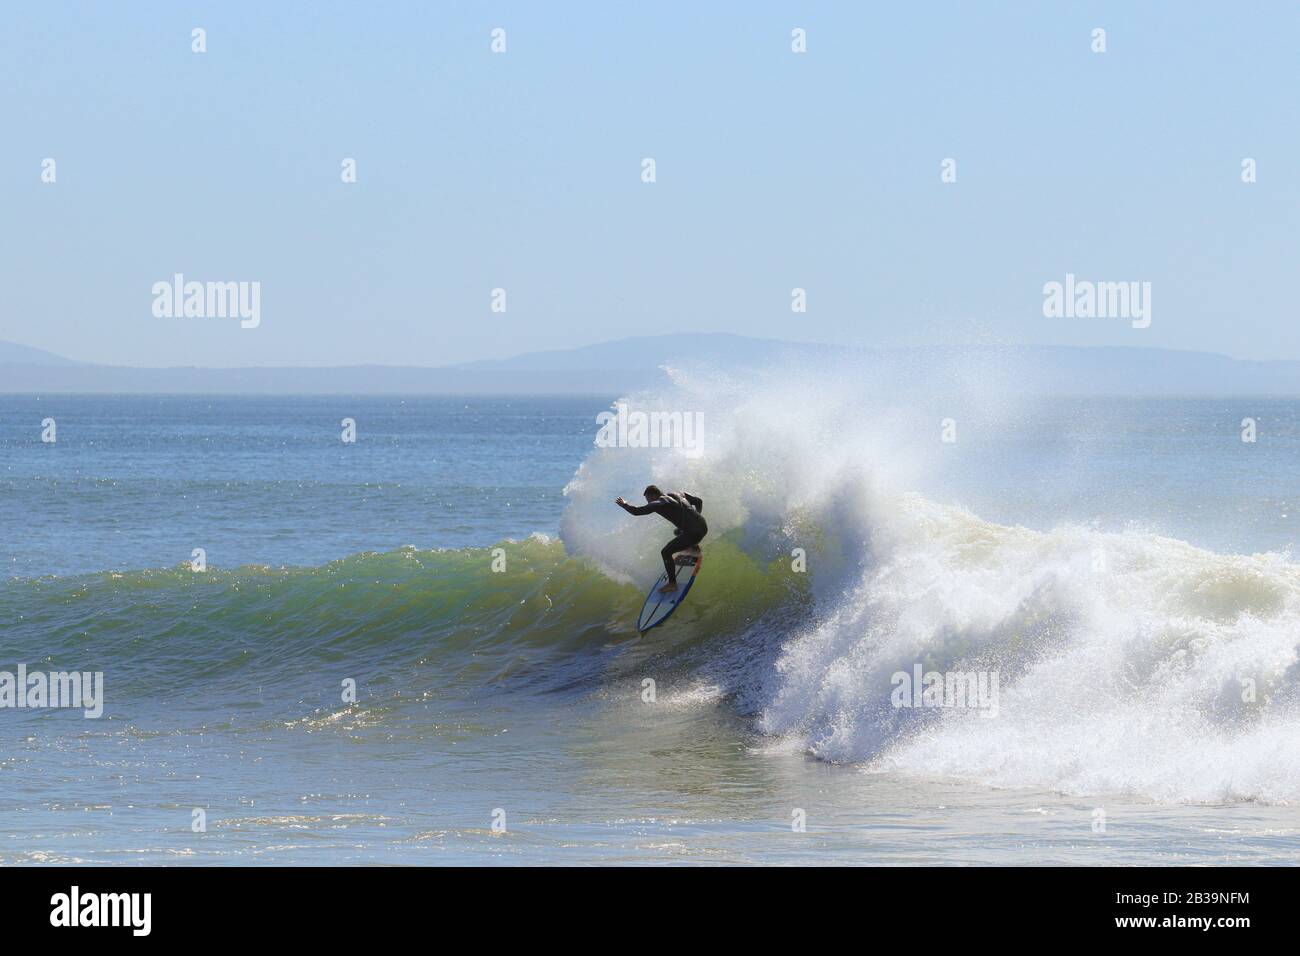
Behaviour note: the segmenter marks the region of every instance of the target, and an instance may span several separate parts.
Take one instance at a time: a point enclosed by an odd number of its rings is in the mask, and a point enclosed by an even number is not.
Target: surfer
[[[697,546],[709,530],[702,513],[702,499],[684,492],[665,494],[655,485],[648,485],[643,492],[648,504],[641,506],[630,505],[620,496],[614,502],[632,515],[638,516],[655,513],[674,524],[675,537],[660,551],[669,581],[660,589],[661,594],[677,590],[676,569],[673,558],[674,554]]]

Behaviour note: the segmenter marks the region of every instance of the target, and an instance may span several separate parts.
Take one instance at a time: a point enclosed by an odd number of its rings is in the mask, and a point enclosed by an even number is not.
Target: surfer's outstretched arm
[[[651,504],[643,506],[635,506],[628,504],[621,496],[614,502],[633,516],[640,516],[654,513],[658,513],[659,509]]]

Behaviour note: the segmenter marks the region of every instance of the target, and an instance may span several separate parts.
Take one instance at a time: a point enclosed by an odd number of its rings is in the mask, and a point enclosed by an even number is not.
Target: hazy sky
[[[0,337],[86,360],[137,365],[440,364],[647,333],[697,330],[855,344],[986,342],[1156,346],[1220,351],[1240,357],[1300,357],[1295,284],[1300,248],[1300,4],[1278,3],[589,3],[47,2],[5,5],[0,26],[0,252],[5,284]],[[1123,319],[1044,318],[1042,285],[1070,273],[1089,280],[1152,282],[1152,325],[1142,330]],[[179,272],[194,280],[261,282],[261,326],[243,330],[236,319],[155,318],[151,286]],[[790,312],[792,288],[807,288],[808,313]],[[507,313],[490,312],[492,288],[506,288]],[[807,29],[807,53],[791,52],[793,28]],[[1258,182],[1241,182],[1242,159],[1256,159]],[[207,53],[191,52],[193,27],[206,29]],[[344,158],[356,158],[358,182],[340,181]],[[956,159],[957,182],[940,182],[941,161]],[[507,53],[490,52],[494,27],[506,30]],[[657,183],[640,181],[644,157],[657,161]],[[56,160],[57,182],[41,183],[44,159]],[[1096,27],[1106,29],[1106,53],[1091,52]]]

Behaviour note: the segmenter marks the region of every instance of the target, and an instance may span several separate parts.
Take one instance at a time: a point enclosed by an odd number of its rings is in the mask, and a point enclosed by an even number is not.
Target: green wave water
[[[301,682],[302,675],[335,665],[388,686],[399,673],[410,689],[456,682],[510,681],[516,685],[554,688],[600,672],[618,648],[639,642],[634,623],[644,597],[640,588],[616,581],[589,562],[568,556],[561,542],[538,536],[485,548],[364,553],[317,567],[244,567],[196,572],[188,564],[169,569],[11,580],[0,586],[0,614],[8,621],[6,649],[13,660],[52,669],[103,670],[116,700],[164,698],[193,693],[197,687],[245,694],[248,687],[276,688]],[[709,549],[707,572],[657,646],[681,646],[741,628],[798,588],[798,581],[757,563],[722,541]]]

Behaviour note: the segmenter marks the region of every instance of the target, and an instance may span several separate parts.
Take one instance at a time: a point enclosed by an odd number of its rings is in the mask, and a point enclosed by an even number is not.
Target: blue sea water
[[[555,530],[564,485],[592,441],[592,409],[609,403],[599,399],[311,398],[136,396],[6,396],[0,400],[0,491],[5,525],[21,531],[0,543],[0,562],[9,574],[34,575],[165,567],[189,561],[192,547],[205,547],[212,564],[230,567],[243,563],[310,565],[368,550],[388,551],[409,543],[427,547],[483,546],[501,539]],[[340,440],[347,417],[357,421],[358,439],[353,445]],[[56,421],[56,443],[41,443],[42,420]]]
[[[175,863],[1146,863],[1297,862],[1300,803],[1300,575],[1291,556],[1300,526],[1300,401],[1281,399],[1052,399],[992,409],[978,403],[804,404],[684,389],[642,399],[704,409],[710,437],[703,455],[687,459],[668,449],[595,449],[596,417],[615,397],[386,397],[0,396],[0,669],[103,671],[104,717],[67,709],[0,708],[0,862]],[[632,625],[670,527],[624,516],[610,501],[651,481],[676,481],[703,494],[712,530],[699,585],[670,625],[640,637]],[[1000,717],[880,715],[890,673],[915,661],[940,670],[994,662],[1004,675]],[[1256,421],[1258,441],[1242,442],[1243,418]],[[42,442],[44,419],[55,419],[58,441]],[[346,418],[356,420],[357,442],[340,440]],[[808,573],[791,568],[794,547],[806,553]],[[957,440],[940,438],[951,416]]]

